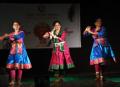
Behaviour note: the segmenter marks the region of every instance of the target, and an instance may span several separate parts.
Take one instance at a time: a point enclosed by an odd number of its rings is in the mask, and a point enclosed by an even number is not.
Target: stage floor
[[[37,87],[48,87],[47,85],[45,86],[44,84],[49,84],[49,82],[50,82],[50,87],[120,87],[120,76],[109,76],[109,77],[107,76],[105,81],[96,81],[93,75],[89,76],[88,74],[88,76],[82,75],[67,75],[62,79],[57,79],[53,77],[49,77],[51,78],[49,79],[50,81],[49,81],[47,80],[42,78],[42,80],[40,77],[39,81],[39,84],[42,86],[36,86]],[[22,81],[23,84],[20,86],[15,85],[17,86],[8,86],[11,87],[35,87],[35,85],[34,79],[32,78],[23,78]]]
[[[64,77],[63,80],[56,80],[55,78],[51,78],[51,87],[120,87],[120,76],[118,75],[117,77],[116,75],[112,76],[107,76],[105,80],[106,81],[97,81],[99,80],[96,81],[94,76],[92,75],[86,75],[82,74],[84,75],[73,75]]]

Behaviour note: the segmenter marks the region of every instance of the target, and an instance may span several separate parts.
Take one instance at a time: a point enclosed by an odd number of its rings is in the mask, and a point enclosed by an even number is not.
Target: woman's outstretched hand
[[[49,32],[47,32],[43,35],[43,39],[44,37],[45,39],[49,37]]]
[[[10,35],[6,33],[2,36],[4,37],[8,37]]]
[[[91,26],[87,26],[84,31],[83,34],[88,33],[86,32],[90,32]]]

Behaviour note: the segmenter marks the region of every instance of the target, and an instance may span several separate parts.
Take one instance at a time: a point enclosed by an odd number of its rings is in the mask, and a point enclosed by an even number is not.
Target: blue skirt
[[[105,45],[99,44],[95,45],[95,44],[94,42],[92,49],[90,57],[90,65],[98,64],[102,63],[100,64],[104,64],[106,60],[106,58],[115,58],[115,56],[111,47],[109,44],[104,46]]]
[[[23,49],[21,50],[23,50],[21,54],[16,53],[18,54],[9,54],[7,62],[7,64],[6,68],[11,69],[28,69],[32,68],[32,66],[30,60],[26,51],[25,47],[23,47]]]

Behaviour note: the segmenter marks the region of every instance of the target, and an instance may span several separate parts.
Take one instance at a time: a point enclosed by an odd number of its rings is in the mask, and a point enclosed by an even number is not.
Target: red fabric
[[[99,64],[95,64],[95,70],[96,72],[100,72],[100,65]]]
[[[21,79],[22,77],[22,70],[20,69],[18,69],[18,72],[17,79]]]
[[[56,51],[53,50],[52,53],[51,61],[50,62],[50,66],[55,65],[65,65],[63,64],[64,62],[64,58],[66,60],[66,64],[73,64],[73,63],[72,59],[70,55],[69,48],[66,42],[64,44],[64,51],[60,51],[60,47],[58,47],[60,46],[56,47]],[[57,38],[59,39],[59,42],[64,41],[65,41],[66,36],[66,32],[63,32],[61,36],[62,37]]]
[[[13,80],[14,78],[15,80],[16,74],[15,70],[10,70],[10,76]]]

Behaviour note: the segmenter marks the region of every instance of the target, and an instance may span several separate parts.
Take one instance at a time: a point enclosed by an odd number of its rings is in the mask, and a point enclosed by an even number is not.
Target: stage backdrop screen
[[[80,23],[80,4],[61,4],[46,4],[48,3],[40,4],[27,4],[19,3],[21,4],[11,3],[1,3],[0,6],[0,36],[4,35],[5,33],[9,33],[13,31],[12,26],[12,22],[15,20],[17,20],[21,22],[22,28],[25,33],[25,37],[24,41],[27,48],[28,49],[32,49],[47,48],[49,47],[48,44],[49,41],[42,38],[42,35],[46,32],[51,30],[52,29],[52,25],[53,21],[57,20],[61,21],[62,27],[62,29],[66,31],[67,33],[67,37],[66,39],[69,47],[72,48],[80,48],[81,46],[81,40]],[[0,41],[0,48],[3,49],[7,48],[8,45],[6,40],[2,40],[4,41]]]

